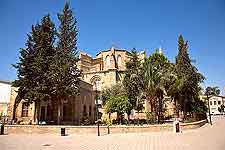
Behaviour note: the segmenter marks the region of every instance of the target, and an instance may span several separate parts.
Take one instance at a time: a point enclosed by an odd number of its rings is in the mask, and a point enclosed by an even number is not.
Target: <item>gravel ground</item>
[[[44,149],[49,150],[60,150],[64,149],[69,150],[71,149],[76,150],[107,150],[105,149],[114,150],[165,150],[225,150],[225,117],[219,116],[213,118],[213,124],[211,127],[208,123],[202,127],[198,129],[191,130],[187,130],[177,134],[169,132],[138,133],[119,134],[96,136],[97,135],[85,136],[71,135],[63,137],[54,135],[18,135],[6,135],[0,136],[0,150],[40,150]]]

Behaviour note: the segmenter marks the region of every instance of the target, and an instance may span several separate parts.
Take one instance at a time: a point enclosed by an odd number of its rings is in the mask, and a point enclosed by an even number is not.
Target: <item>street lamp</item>
[[[209,94],[207,92],[206,96],[207,94],[208,106],[208,110],[210,122],[211,126],[212,124],[211,116],[210,109],[209,98]]]
[[[96,102],[96,117],[98,130],[98,136],[100,136],[99,124],[98,113],[98,102],[97,89],[97,84],[95,80],[95,86],[96,90],[95,88],[96,94],[96,98],[95,96]]]

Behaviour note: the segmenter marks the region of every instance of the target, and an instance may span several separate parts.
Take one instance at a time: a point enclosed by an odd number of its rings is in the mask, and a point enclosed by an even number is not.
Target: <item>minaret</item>
[[[159,49],[159,53],[162,54],[163,52],[162,51],[162,47],[160,45]]]

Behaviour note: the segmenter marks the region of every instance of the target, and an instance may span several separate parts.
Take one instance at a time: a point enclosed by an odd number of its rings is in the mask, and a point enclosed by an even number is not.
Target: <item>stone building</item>
[[[100,51],[100,52],[96,54],[96,58],[91,57],[91,56],[86,53],[82,52],[80,54],[80,60],[79,65],[80,69],[82,72],[82,78],[84,81],[89,83],[93,85],[93,90],[97,90],[99,95],[103,89],[111,86],[114,84],[123,80],[124,74],[126,67],[126,62],[129,60],[128,51],[124,49],[117,49],[113,47],[112,48]],[[139,56],[140,60],[144,60],[145,56],[145,51],[141,51],[143,52],[139,52]],[[104,108],[100,108],[100,112],[101,112],[106,115],[105,109]],[[111,114],[112,118],[115,118],[116,114]],[[147,102],[145,102],[145,106],[148,106]],[[135,112],[131,117],[131,119],[133,115],[135,118]],[[145,107],[146,110],[149,107]]]
[[[37,124],[37,121],[48,124],[52,124],[79,125],[86,122],[91,123],[95,121],[96,112],[95,101],[95,96],[92,89],[93,89],[92,85],[81,80],[80,83],[80,94],[77,96],[72,97],[68,99],[63,100],[62,103],[61,107],[59,107],[58,103],[53,103],[49,101],[44,102],[44,101],[40,103],[40,110],[38,115],[34,103],[33,103],[29,105],[28,106],[26,101],[22,100],[17,107],[16,110],[12,109],[14,108],[15,100],[17,95],[16,88],[13,87],[12,90],[10,100],[10,104],[8,108],[8,115],[10,120],[14,119],[13,118],[13,112],[15,111],[15,117],[18,123],[23,124],[29,124],[27,123]]]
[[[83,52],[80,53],[80,60],[79,65],[80,69],[82,72],[82,79],[86,82],[92,84],[94,89],[100,91],[105,87],[109,87],[122,79],[124,71],[125,71],[125,64],[128,58],[128,51],[121,49],[116,49],[112,47],[111,49],[100,51],[96,56],[96,58],[93,58],[87,54]]]
[[[97,90],[99,94],[103,89],[123,80],[124,74],[126,67],[126,63],[129,59],[128,55],[129,53],[127,50],[123,49],[117,49],[113,47],[112,48],[100,51],[100,52],[96,54],[96,58],[94,58],[83,52],[80,53],[80,59],[79,66],[82,72],[82,79],[86,82],[87,82],[93,85],[93,90]],[[132,113],[130,117],[133,118],[144,118],[146,117],[144,112],[149,112],[150,110],[150,106],[149,104],[146,100],[144,103],[144,109],[138,116],[137,113],[133,112]],[[166,114],[170,116],[174,115],[175,109],[174,104],[169,101],[166,104]],[[143,52],[139,52],[139,57],[141,61],[143,61],[146,55],[144,50]],[[105,110],[101,108],[100,107],[100,111],[104,114],[102,115],[106,114]]]
[[[113,46],[112,48],[100,51],[100,52],[96,54],[96,58],[91,57],[91,56],[86,53],[82,52],[80,52],[80,56],[79,67],[82,72],[82,80],[89,83],[93,85],[93,89],[98,91],[102,91],[103,88],[109,87],[119,81],[123,81],[124,74],[126,67],[126,62],[127,62],[129,58],[128,56],[129,52],[127,50],[123,49],[115,49]],[[144,60],[145,55],[145,51],[143,51],[139,53],[139,59]]]

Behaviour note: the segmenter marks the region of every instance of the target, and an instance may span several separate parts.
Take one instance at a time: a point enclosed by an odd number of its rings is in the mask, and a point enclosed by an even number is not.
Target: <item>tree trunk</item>
[[[123,115],[119,114],[120,122],[120,126],[122,123],[122,116]]]
[[[34,105],[34,110],[35,108],[34,112],[34,116],[33,119],[36,124],[37,124],[37,118],[36,120],[37,114],[37,102],[35,100]]]
[[[62,99],[58,98],[58,106],[57,115],[58,113],[57,118],[57,124],[60,125],[61,121],[61,100]]]
[[[126,114],[128,115],[128,127],[130,124],[130,114]]]
[[[151,112],[154,112],[154,101],[153,103],[154,99],[154,98],[150,96],[148,96],[146,97],[148,102],[149,102],[151,108]]]
[[[139,124],[139,109],[138,111],[138,126]]]
[[[13,108],[13,115],[12,120],[15,120],[16,118],[16,103],[14,103]]]
[[[176,98],[174,98],[175,108],[175,112],[176,118],[179,118],[179,112],[178,103]]]
[[[111,119],[111,113],[109,111],[108,116],[109,114],[109,119]]]
[[[36,108],[37,106],[36,113],[37,111],[36,116],[37,120],[37,124],[39,124],[40,118],[40,101],[37,101],[37,105]]]
[[[183,120],[186,120],[187,112],[186,100],[185,98],[184,105],[183,116]]]

